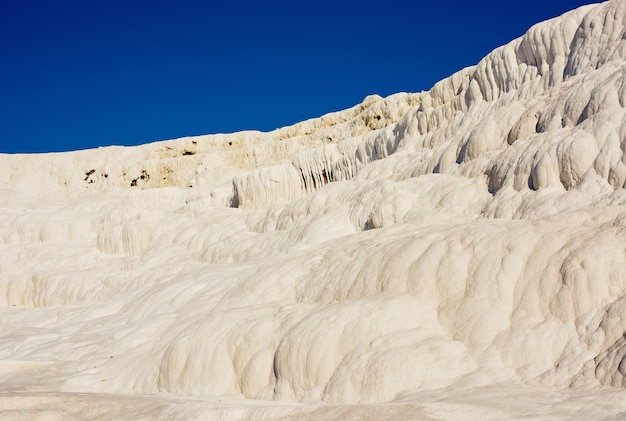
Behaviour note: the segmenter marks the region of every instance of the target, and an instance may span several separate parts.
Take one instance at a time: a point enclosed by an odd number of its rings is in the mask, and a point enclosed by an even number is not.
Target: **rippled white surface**
[[[525,36],[495,50],[482,61],[436,84],[430,92],[367,98],[357,107],[268,133],[248,132],[187,138],[127,148],[118,147],[45,155],[0,155],[0,414],[3,418],[84,419],[387,419],[618,418],[626,413],[626,135],[626,0],[584,7],[533,27]]]

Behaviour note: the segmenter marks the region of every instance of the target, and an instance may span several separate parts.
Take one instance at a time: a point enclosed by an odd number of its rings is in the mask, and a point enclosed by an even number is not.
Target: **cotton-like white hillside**
[[[528,33],[422,93],[372,96],[353,108],[266,133],[248,132],[187,138],[144,145],[38,155],[0,155],[0,419],[83,420],[136,419],[303,420],[622,419],[626,409],[626,0],[614,0],[581,8],[533,27]]]

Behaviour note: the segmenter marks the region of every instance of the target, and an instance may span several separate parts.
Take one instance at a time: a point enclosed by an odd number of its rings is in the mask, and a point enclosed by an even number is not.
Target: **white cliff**
[[[492,52],[477,64],[444,79],[427,92],[368,98],[359,106],[267,133],[251,132],[193,137],[126,148],[118,147],[43,155],[0,155],[0,414],[5,418],[27,418],[36,414],[53,419],[364,419],[389,419],[618,418],[626,412],[626,93],[626,0],[614,0],[581,8],[531,28],[526,35]]]

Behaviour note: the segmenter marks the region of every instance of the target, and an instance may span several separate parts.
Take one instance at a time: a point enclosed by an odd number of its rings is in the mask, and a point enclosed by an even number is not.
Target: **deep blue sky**
[[[367,95],[422,91],[461,68],[475,64],[493,49],[523,34],[532,25],[590,1],[527,0],[511,3],[500,1],[421,1],[417,0],[309,1],[228,1],[0,0],[0,152],[43,152],[81,149],[110,145],[133,145],[184,136],[255,129],[266,131],[355,105]]]

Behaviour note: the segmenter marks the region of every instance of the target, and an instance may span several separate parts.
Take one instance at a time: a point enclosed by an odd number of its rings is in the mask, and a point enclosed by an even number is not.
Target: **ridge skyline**
[[[303,3],[298,7],[281,2],[212,7],[194,1],[182,3],[176,10],[161,2],[156,4],[109,2],[106,9],[57,1],[54,6],[36,1],[14,3],[0,19],[0,49],[6,65],[0,67],[0,128],[0,153],[41,153],[84,149],[112,145],[134,145],[187,136],[257,130],[265,132],[354,106],[373,93],[384,97],[399,92],[415,92],[429,89],[437,82],[464,67],[474,65],[493,49],[525,33],[529,26],[589,2],[578,1],[528,2],[522,11],[488,1],[452,4],[416,5],[399,1],[388,3],[382,12],[370,3]]]

